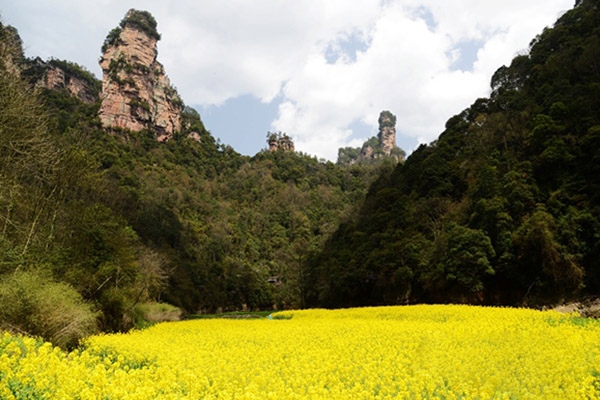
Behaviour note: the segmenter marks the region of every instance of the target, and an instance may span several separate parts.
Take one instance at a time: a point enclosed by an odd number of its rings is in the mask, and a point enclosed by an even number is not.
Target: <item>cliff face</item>
[[[379,146],[384,154],[387,156],[391,155],[392,151],[396,146],[396,118],[391,112],[387,111],[381,112],[378,120],[379,126],[379,131],[378,136],[379,142]]]
[[[41,70],[41,76],[36,83],[38,86],[53,90],[65,90],[85,103],[95,103],[99,98],[101,83],[92,74],[76,64],[65,61],[53,60],[45,62],[40,59],[35,59],[28,71]]]
[[[24,59],[22,42],[17,30],[11,26],[5,26],[0,21],[0,73],[4,72],[19,75],[21,72],[21,65]]]
[[[17,30],[10,26],[5,26],[0,23],[0,71],[13,74],[19,75],[33,85],[53,90],[66,90],[84,102],[92,103],[98,100],[101,85],[99,80],[91,73],[80,66],[70,62],[53,59],[47,62],[38,57],[34,59],[29,59],[24,56],[22,42]]]
[[[108,128],[118,128],[138,131],[149,128],[155,132],[159,141],[166,141],[177,131],[181,130],[181,115],[183,104],[176,90],[172,87],[163,67],[157,60],[157,41],[161,38],[156,29],[156,22],[149,12],[130,10],[117,29],[111,31],[104,44],[100,65],[103,72],[101,103],[99,114],[102,124]]]

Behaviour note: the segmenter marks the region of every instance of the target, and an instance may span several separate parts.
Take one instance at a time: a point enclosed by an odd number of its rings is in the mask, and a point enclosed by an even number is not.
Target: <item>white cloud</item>
[[[490,77],[499,66],[510,61],[518,51],[526,48],[530,40],[546,26],[554,22],[561,7],[566,7],[565,1],[543,2],[530,2],[526,5],[516,1],[494,5],[479,1],[442,2],[430,0],[389,2],[381,8],[377,18],[369,29],[370,35],[369,47],[352,62],[342,59],[332,65],[325,63],[324,58],[314,54],[305,64],[305,68],[287,82],[283,92],[287,103],[273,125],[277,129],[290,132],[300,143],[299,149],[335,160],[338,147],[347,144],[352,137],[347,129],[355,119],[359,119],[376,131],[377,114],[386,108],[396,114],[398,131],[421,142],[431,142],[442,130],[446,120],[469,105],[478,97],[487,96]],[[451,67],[457,55],[457,45],[464,41],[485,43],[478,53],[478,57],[471,71],[453,71]],[[427,21],[428,16],[433,17],[433,21]],[[324,141],[329,145],[320,147]]]
[[[466,107],[478,97],[487,95],[490,77],[498,67],[509,62],[516,53],[525,49],[532,38],[574,4],[572,0],[506,0],[502,2],[417,0],[331,0],[318,2],[310,0],[262,0],[258,2],[243,0],[164,1],[160,0],[99,0],[92,2],[69,0],[0,0],[0,12],[4,22],[15,25],[20,31],[30,56],[65,58],[80,63],[99,75],[97,61],[102,43],[108,32],[120,22],[128,8],[146,9],[154,15],[163,38],[159,45],[159,59],[187,104],[208,106],[222,104],[228,99],[248,94],[264,102],[281,101],[278,118],[264,123],[293,136],[298,150],[335,160],[338,147],[360,144],[362,140],[350,128],[357,120],[369,126],[375,134],[379,111],[388,109],[397,116],[398,133],[429,143],[440,133],[446,120]],[[481,43],[472,71],[454,71],[460,46],[466,42]],[[264,132],[256,132],[257,140],[264,140]]]

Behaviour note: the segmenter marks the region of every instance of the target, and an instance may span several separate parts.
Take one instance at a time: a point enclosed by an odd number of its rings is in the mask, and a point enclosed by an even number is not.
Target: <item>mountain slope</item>
[[[15,29],[0,25],[0,106],[0,287],[0,303],[12,305],[0,311],[0,327],[35,334],[69,347],[94,330],[119,331],[144,322],[147,309],[158,301],[168,302],[187,312],[304,306],[306,296],[304,259],[318,250],[340,222],[364,196],[368,183],[378,174],[375,166],[343,167],[292,151],[261,151],[253,157],[240,156],[231,146],[218,143],[204,127],[198,112],[181,104],[180,126],[163,141],[152,120],[139,131],[103,125],[101,82],[77,65],[64,61],[27,60],[23,55],[21,42]],[[138,86],[127,65],[115,72],[129,94]],[[143,21],[152,21],[149,15],[142,13]],[[48,305],[61,312],[48,313]],[[118,86],[114,76],[107,77]],[[48,319],[56,315],[59,321]]]
[[[359,305],[424,301],[447,302],[477,302],[491,304],[533,304],[551,302],[584,294],[596,294],[600,288],[600,188],[597,183],[600,148],[600,13],[598,1],[584,0],[531,42],[529,54],[516,57],[509,66],[500,67],[491,79],[491,98],[477,100],[472,106],[447,121],[446,128],[434,143],[420,146],[406,161],[392,172],[381,176],[371,188],[359,214],[342,225],[319,256],[310,265],[314,277],[311,304],[330,306]]]

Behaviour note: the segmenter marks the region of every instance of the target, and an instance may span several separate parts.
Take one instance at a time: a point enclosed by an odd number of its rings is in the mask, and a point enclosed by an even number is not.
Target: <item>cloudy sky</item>
[[[477,98],[489,95],[489,80],[496,69],[527,49],[532,39],[574,5],[574,0],[294,0],[18,0],[0,0],[0,17],[3,23],[15,26],[23,39],[27,56],[64,59],[75,62],[101,77],[98,61],[101,46],[109,31],[117,26],[129,8],[149,11],[156,18],[162,38],[158,46],[158,58],[186,104],[197,109],[212,135],[244,154],[253,155],[265,147],[267,131],[283,131],[292,137],[298,151],[336,161],[338,148],[348,146],[358,147],[368,138],[377,134],[377,117],[382,110],[388,110],[397,116],[397,142],[408,154],[420,144],[432,142],[443,129],[446,120],[466,108]]]

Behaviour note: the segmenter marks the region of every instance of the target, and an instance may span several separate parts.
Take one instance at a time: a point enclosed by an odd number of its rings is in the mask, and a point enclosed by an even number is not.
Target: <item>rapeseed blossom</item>
[[[145,330],[122,334],[92,336],[78,350],[67,353],[35,339],[3,334],[0,338],[0,399],[428,399],[600,399],[600,322],[549,311],[465,306],[419,305],[413,306],[277,312],[272,319],[250,320],[211,319],[159,324]]]

